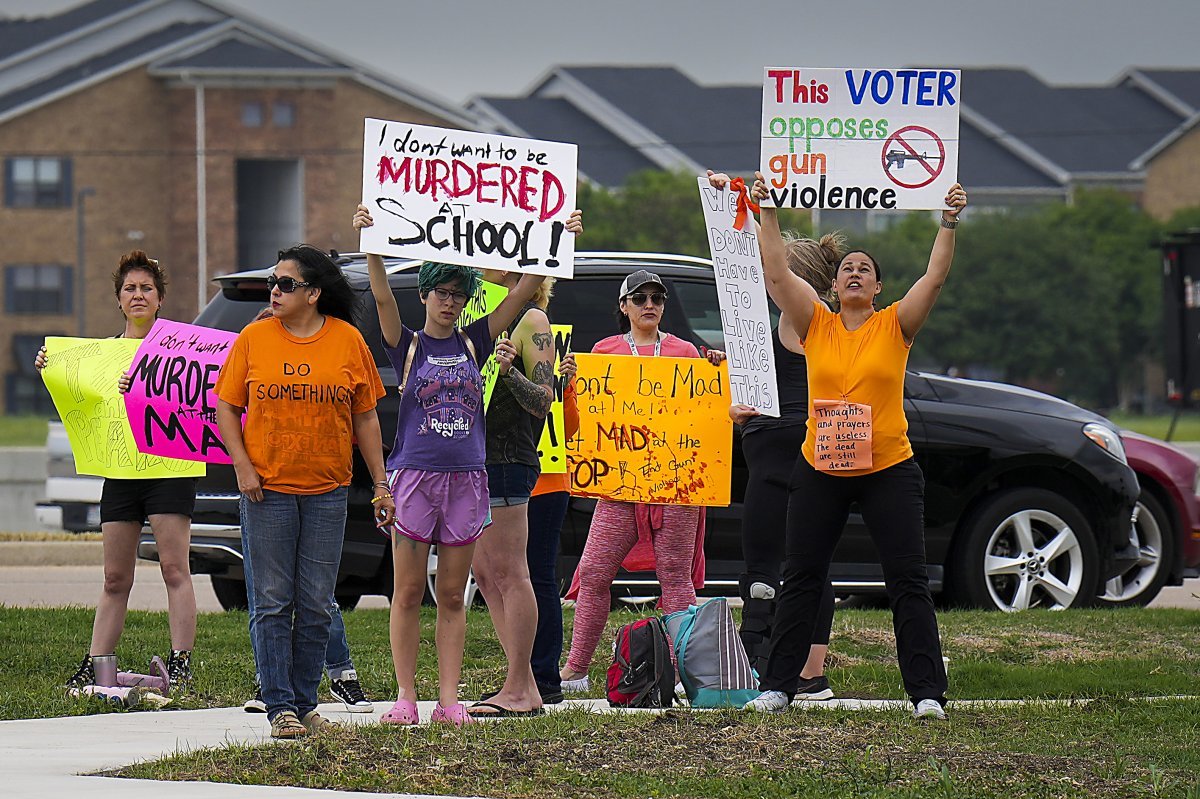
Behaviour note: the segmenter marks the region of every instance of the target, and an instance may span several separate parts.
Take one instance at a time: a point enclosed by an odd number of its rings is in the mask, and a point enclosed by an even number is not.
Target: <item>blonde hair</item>
[[[549,303],[553,295],[553,290],[556,282],[556,278],[547,276],[538,287],[531,300],[536,306],[544,311],[548,308]]]
[[[818,240],[796,236],[788,231],[784,233],[788,267],[795,274],[809,283],[824,300],[828,301],[832,299],[832,288],[838,264],[846,251],[846,239],[842,231],[834,231],[823,236]]]

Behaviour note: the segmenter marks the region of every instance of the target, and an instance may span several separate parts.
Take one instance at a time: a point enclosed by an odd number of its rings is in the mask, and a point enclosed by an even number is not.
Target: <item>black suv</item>
[[[1106,579],[1128,568],[1138,554],[1129,544],[1130,517],[1139,489],[1115,428],[1103,418],[1053,397],[1010,386],[909,372],[905,388],[909,434],[926,479],[926,543],[932,589],[962,604],[999,608],[1066,607],[1091,603]],[[558,282],[550,310],[555,321],[574,324],[573,350],[586,353],[599,340],[616,332],[615,309],[621,279],[635,269],[648,269],[664,277],[669,293],[662,328],[702,347],[723,348],[723,334],[711,263],[697,258],[626,253],[579,253],[576,257],[574,280]],[[211,574],[218,598],[225,607],[244,607],[236,483],[232,467],[211,466],[200,484],[192,530],[192,571]],[[337,596],[343,607],[352,608],[363,594],[390,594],[392,580],[386,540],[376,531],[370,516],[371,479],[357,454]],[[706,540],[708,590],[734,595],[741,567],[740,518],[747,469],[735,439],[731,506],[708,509]],[[221,289],[195,323],[232,331],[241,330],[268,302],[265,269],[218,277]],[[859,516],[852,514],[830,572],[838,593],[880,593],[884,587],[879,559]],[[353,287],[363,294],[361,327],[386,386],[395,388],[398,378],[385,356],[362,255],[353,255],[338,259]],[[584,545],[594,501],[573,497],[562,533],[560,577],[569,579]],[[408,262],[388,261],[391,282],[403,318],[413,325],[423,318],[414,269],[401,270]],[[620,574],[613,594],[646,595],[658,591],[652,574]],[[393,390],[378,406],[385,447],[393,442],[398,397]],[[153,538],[146,535],[139,546],[140,557],[157,559]]]

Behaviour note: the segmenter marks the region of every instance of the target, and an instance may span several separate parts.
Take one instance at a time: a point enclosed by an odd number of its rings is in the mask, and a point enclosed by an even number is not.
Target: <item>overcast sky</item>
[[[220,0],[226,7],[242,10],[447,99],[461,102],[476,94],[520,95],[555,64],[674,64],[702,84],[759,83],[763,65],[824,67],[929,65],[952,67],[991,66],[1027,67],[1049,83],[1096,84],[1108,82],[1129,66],[1200,67],[1200,0],[909,0],[902,2],[851,0],[544,0],[421,0]],[[49,13],[77,4],[74,0],[0,0],[0,12],[10,16]]]

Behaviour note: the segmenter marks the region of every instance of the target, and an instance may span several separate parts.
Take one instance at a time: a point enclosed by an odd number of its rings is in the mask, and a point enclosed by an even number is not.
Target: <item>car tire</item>
[[[1099,586],[1100,560],[1095,539],[1086,517],[1075,506],[1059,495],[1042,489],[1023,488],[1004,491],[985,500],[965,521],[959,531],[951,560],[952,572],[947,575],[952,599],[958,604],[1013,612],[1033,607],[1062,609],[1093,604]]]
[[[213,576],[211,580],[214,592],[222,608],[227,611],[248,611],[247,588],[245,581],[241,579]]]
[[[1099,603],[1106,607],[1147,606],[1158,594],[1166,582],[1176,553],[1179,533],[1172,516],[1154,494],[1143,488],[1135,507],[1135,520],[1131,530],[1131,541],[1139,550],[1139,561],[1123,574],[1100,585]]]

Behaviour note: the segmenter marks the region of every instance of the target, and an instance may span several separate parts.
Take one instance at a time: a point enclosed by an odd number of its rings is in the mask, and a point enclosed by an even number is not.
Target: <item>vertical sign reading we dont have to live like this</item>
[[[577,145],[447,129],[367,118],[365,122],[362,201],[374,218],[374,226],[361,230],[360,247],[366,252],[467,265],[479,268],[534,273],[569,279],[573,275],[574,236],[565,232],[565,224],[576,205]]]
[[[736,226],[738,192],[712,187],[706,177],[698,179],[720,308],[721,330],[728,362],[731,402],[755,407],[762,415],[779,417],[778,391],[772,337],[772,328],[761,260],[753,219],[748,214],[745,226],[739,231]]]
[[[955,69],[828,69],[767,67],[764,72],[760,167],[768,182],[769,196],[764,202],[775,207],[865,210],[892,209],[918,210],[943,208],[945,195],[957,179],[961,74]]]

